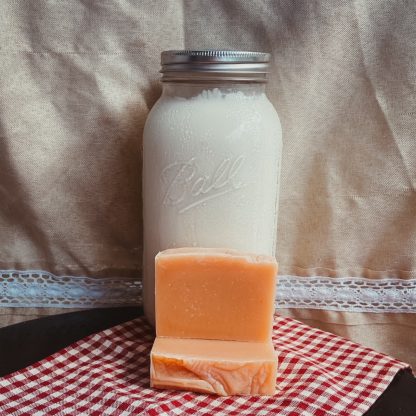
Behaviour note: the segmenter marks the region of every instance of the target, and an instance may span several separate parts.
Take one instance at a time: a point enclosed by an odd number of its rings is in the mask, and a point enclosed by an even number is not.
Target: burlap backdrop
[[[229,1],[39,0],[2,0],[0,4],[0,269],[41,269],[60,275],[103,277],[140,275],[141,262],[141,134],[146,115],[161,91],[158,83],[159,55],[162,50],[184,48],[217,48],[272,51],[273,57],[268,93],[281,117],[284,135],[280,215],[278,233],[281,274],[415,279],[416,275],[416,103],[415,99],[416,3],[412,1],[357,0],[275,1]],[[371,314],[288,309],[282,312],[343,335],[416,364],[416,314]],[[2,308],[0,314],[2,325],[54,312],[58,309]]]

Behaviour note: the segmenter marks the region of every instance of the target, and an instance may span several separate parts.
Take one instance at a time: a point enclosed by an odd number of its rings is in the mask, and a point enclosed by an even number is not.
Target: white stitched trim
[[[416,313],[416,279],[405,280],[399,279],[385,279],[377,280],[355,277],[332,278],[326,277],[302,277],[290,275],[278,276],[276,304],[276,309],[289,308],[303,308],[353,312],[394,313]],[[68,276],[57,276],[49,272],[36,270],[19,271],[15,270],[0,270],[0,307],[39,307],[84,308],[119,306],[137,306],[141,304],[141,291],[142,287],[140,278],[99,278]]]
[[[288,275],[278,277],[276,308],[298,308],[321,309],[339,311],[384,313],[382,312],[399,313],[416,313],[416,279],[405,280],[401,279],[371,279],[355,277],[332,278],[326,277],[303,277]]]
[[[98,278],[67,276],[57,276],[48,272],[36,270],[21,271],[13,270],[0,270],[0,307],[50,307],[69,308],[123,306],[139,305],[141,301],[141,281],[137,278]]]

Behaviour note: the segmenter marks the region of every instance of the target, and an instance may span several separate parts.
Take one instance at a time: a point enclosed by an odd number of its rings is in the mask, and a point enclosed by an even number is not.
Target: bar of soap
[[[270,339],[266,342],[247,342],[212,340],[167,338],[157,337],[151,352],[151,386],[157,388],[185,390],[224,396],[231,395],[273,395],[275,391],[275,384],[277,368],[277,357]]]
[[[158,254],[155,260],[156,272],[155,276],[156,330],[157,336],[164,337],[228,340],[255,342],[268,342],[271,338],[275,293],[277,266],[275,258],[268,256],[248,254],[228,249],[183,248],[166,250]]]

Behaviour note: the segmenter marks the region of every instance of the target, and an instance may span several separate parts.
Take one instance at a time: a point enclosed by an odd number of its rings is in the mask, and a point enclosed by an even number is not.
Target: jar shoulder
[[[167,97],[161,96],[149,113],[144,128],[144,141],[155,140],[162,142],[166,140],[171,140],[175,137],[182,137],[182,131],[191,136],[195,139],[199,137],[205,141],[209,136],[212,140],[216,137],[233,137],[257,134],[275,139],[281,137],[281,125],[277,110],[265,95],[260,99],[243,101],[225,100],[197,100]]]

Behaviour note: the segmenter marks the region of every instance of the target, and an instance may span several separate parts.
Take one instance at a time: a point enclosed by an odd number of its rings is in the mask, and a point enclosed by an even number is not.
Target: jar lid
[[[213,81],[244,82],[258,82],[263,83],[267,82],[267,77],[270,59],[270,54],[262,52],[223,50],[170,50],[162,52],[161,59],[162,71],[162,82],[190,82],[194,81],[205,82]]]

